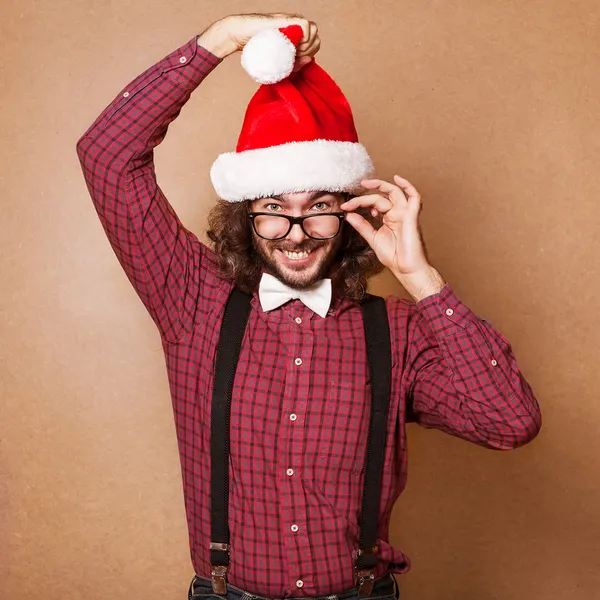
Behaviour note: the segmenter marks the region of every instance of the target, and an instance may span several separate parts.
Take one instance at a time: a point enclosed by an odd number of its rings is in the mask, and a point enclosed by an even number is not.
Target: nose
[[[295,223],[288,234],[287,238],[294,242],[294,243],[299,244],[308,238],[302,229],[299,223]]]

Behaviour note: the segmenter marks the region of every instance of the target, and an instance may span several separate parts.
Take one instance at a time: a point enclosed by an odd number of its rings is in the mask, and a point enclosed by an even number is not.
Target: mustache
[[[271,244],[272,249],[286,250],[284,251],[294,252],[311,251],[321,246],[323,244],[319,242],[313,242],[309,240],[300,244],[280,244],[275,243]]]

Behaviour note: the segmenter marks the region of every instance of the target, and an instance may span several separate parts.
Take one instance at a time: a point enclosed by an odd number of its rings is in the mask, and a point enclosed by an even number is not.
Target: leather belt
[[[398,584],[390,572],[373,581],[373,587],[370,598],[375,599],[389,596],[393,594],[397,597]],[[190,597],[192,600],[195,594],[200,594],[204,596],[213,593],[211,579],[196,575],[193,579],[190,586]],[[240,595],[240,599],[245,595],[245,600],[250,600],[249,597],[253,600],[282,600],[268,598],[246,591],[227,582],[227,589],[232,591]],[[357,596],[357,587],[340,593],[310,598],[313,600],[333,600],[331,596],[335,596],[338,600],[348,600]]]

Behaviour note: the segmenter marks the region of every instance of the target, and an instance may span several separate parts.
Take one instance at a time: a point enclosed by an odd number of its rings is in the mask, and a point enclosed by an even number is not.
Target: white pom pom
[[[253,79],[262,84],[273,84],[286,78],[292,73],[296,56],[296,48],[287,36],[278,29],[270,29],[261,32],[249,40],[242,51],[241,62],[243,67]]]

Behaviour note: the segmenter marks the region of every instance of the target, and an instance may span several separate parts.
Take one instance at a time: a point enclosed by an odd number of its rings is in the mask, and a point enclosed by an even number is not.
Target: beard
[[[328,276],[336,261],[336,255],[341,243],[341,235],[326,241],[320,241],[308,239],[298,245],[286,240],[268,241],[253,234],[253,245],[263,265],[267,271],[288,286],[294,289],[301,290],[312,287],[315,283]],[[280,250],[299,252],[306,251],[310,252],[311,262],[307,265],[295,265],[282,254]]]

